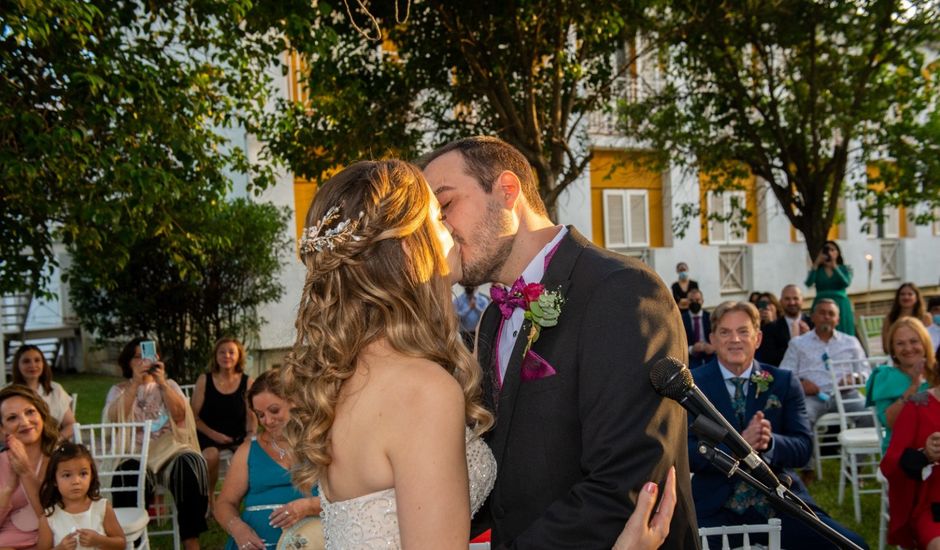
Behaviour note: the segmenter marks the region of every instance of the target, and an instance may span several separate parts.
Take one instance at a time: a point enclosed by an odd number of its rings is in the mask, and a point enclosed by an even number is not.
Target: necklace
[[[275,438],[272,436],[270,439],[272,445],[278,453],[280,461],[284,459],[287,453],[287,450],[280,447],[276,442]]]

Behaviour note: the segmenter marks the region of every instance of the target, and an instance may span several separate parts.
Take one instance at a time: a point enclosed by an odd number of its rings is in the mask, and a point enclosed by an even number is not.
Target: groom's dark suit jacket
[[[597,248],[570,227],[548,266],[542,282],[548,291],[559,290],[564,298],[557,327],[544,328],[532,350],[551,364],[557,374],[525,381],[519,377],[529,323],[524,324],[515,345],[501,390],[495,387],[495,341],[502,317],[493,303],[485,312],[479,328],[477,350],[483,374],[484,403],[497,414],[495,427],[485,436],[498,462],[497,482],[486,504],[474,520],[474,533],[492,527],[493,547],[544,549],[560,548],[609,550],[634,509],[637,495],[647,481],[663,482],[670,466],[676,466],[678,501],[665,548],[699,548],[690,482],[685,411],[676,403],[656,395],[649,381],[649,372],[655,362],[667,354],[686,361],[688,347],[676,303],[657,275],[641,262]]]

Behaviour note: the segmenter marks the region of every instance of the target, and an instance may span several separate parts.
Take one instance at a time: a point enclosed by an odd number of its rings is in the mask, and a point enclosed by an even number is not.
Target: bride
[[[495,460],[480,435],[493,425],[493,417],[480,403],[480,374],[475,360],[462,344],[450,298],[450,285],[459,278],[459,252],[441,215],[440,207],[417,167],[402,161],[357,162],[323,184],[311,205],[299,251],[307,270],[296,323],[297,339],[284,367],[284,380],[296,407],[287,431],[295,455],[294,482],[305,492],[319,482],[327,548],[467,548],[471,517],[484,502],[496,476]],[[675,502],[674,473],[669,474],[660,511],[648,522],[658,488],[652,482],[643,487],[636,511],[614,548],[656,548],[664,541]]]

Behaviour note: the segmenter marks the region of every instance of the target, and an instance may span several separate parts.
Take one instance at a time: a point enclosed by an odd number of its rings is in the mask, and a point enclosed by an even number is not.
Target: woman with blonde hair
[[[480,405],[480,373],[474,359],[461,342],[449,288],[460,272],[459,254],[433,194],[417,167],[402,161],[357,162],[322,184],[310,208],[299,251],[307,272],[296,323],[297,339],[283,369],[283,381],[294,408],[286,431],[295,456],[293,479],[304,493],[319,483],[327,548],[357,547],[367,541],[389,547],[467,548],[471,518],[489,494],[495,475],[495,459],[479,436],[493,424],[492,415]],[[658,546],[665,537],[672,511],[668,503],[652,522],[636,521],[625,531],[627,547],[636,542]]]
[[[72,408],[72,398],[61,385],[54,381],[51,367],[40,349],[34,345],[23,345],[18,348],[13,357],[12,383],[24,385],[36,392],[48,405],[51,419],[58,425],[60,439],[70,439],[75,421],[74,412]]]

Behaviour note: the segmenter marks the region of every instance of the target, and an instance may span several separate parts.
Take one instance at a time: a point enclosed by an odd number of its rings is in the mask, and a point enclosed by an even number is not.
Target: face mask
[[[684,281],[689,279],[689,273],[684,271],[683,272],[679,272],[678,275],[679,280],[680,280]]]
[[[702,304],[701,304],[697,302],[691,302],[689,305],[689,309],[691,312],[696,314],[700,312],[702,308]]]
[[[940,326],[940,314],[937,314],[933,315],[933,321],[936,325]]]

